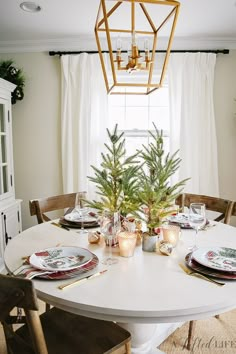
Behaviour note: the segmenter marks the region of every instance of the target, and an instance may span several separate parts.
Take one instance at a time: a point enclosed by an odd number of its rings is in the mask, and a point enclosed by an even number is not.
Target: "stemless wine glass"
[[[80,233],[83,234],[83,233],[87,233],[88,231],[84,229],[84,219],[88,212],[88,207],[85,206],[86,192],[78,192],[76,195],[75,204],[75,208],[76,212],[79,214],[79,220],[81,223]]]
[[[105,210],[101,218],[100,229],[101,232],[104,236],[106,241],[107,241],[109,249],[109,253],[107,258],[103,259],[102,262],[103,264],[110,265],[114,264],[118,262],[118,259],[113,256],[112,253],[112,247],[113,243],[115,243],[117,235],[120,230],[121,226],[120,220],[120,216],[119,212],[116,212],[112,213],[109,211]]]
[[[193,246],[189,247],[190,250],[193,251],[197,249],[197,238],[198,232],[201,227],[205,225],[206,221],[206,208],[204,203],[191,203],[189,209],[189,223],[192,228],[195,229],[195,241]]]

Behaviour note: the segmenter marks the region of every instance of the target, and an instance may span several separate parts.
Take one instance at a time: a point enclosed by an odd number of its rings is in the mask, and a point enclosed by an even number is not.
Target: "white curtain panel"
[[[107,95],[98,54],[90,55],[86,53],[78,55],[65,55],[61,57],[61,75],[62,85],[61,102],[62,106],[61,115],[62,162],[63,184],[64,193],[80,191],[86,191],[88,199],[93,199],[96,197],[94,184],[88,180],[87,176],[92,176],[93,172],[91,165],[99,167],[101,160],[101,153],[104,149],[104,143],[106,139],[106,128],[108,125],[108,108]]]
[[[213,93],[214,83],[214,73],[216,58],[216,54],[210,53],[171,53],[168,69],[168,74],[170,98],[170,149],[172,153],[179,149],[179,155],[182,160],[179,172],[174,176],[175,182],[180,179],[191,178],[187,183],[185,187],[185,192],[215,196],[219,196],[218,173],[217,150],[217,144],[214,111]]]

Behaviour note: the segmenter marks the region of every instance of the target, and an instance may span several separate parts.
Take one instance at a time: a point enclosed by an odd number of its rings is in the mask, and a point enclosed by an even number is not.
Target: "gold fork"
[[[186,267],[184,264],[180,263],[179,264],[179,265],[181,268],[186,274],[196,276],[211,282],[219,286],[223,286],[226,284],[221,282],[220,282],[213,279],[207,276],[197,272],[195,272]]]

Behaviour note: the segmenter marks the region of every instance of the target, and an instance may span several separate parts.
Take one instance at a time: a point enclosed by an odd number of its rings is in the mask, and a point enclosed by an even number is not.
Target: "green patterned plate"
[[[199,263],[209,268],[229,272],[236,272],[236,249],[229,248],[223,247],[210,247],[206,248],[200,248],[193,252],[191,257]]]

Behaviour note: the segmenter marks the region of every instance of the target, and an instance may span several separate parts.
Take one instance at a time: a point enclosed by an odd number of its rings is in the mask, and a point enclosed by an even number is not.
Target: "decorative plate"
[[[43,275],[39,276],[39,278],[54,280],[60,280],[72,278],[80,275],[94,269],[98,264],[99,262],[98,257],[94,254],[92,254],[92,259],[88,263],[81,266],[81,267],[68,271],[61,271]]]
[[[29,259],[29,263],[35,268],[47,271],[67,271],[75,269],[84,265],[88,263],[93,257],[92,253],[88,250],[83,248],[77,247],[56,247],[54,248],[48,248],[37,252],[31,255]]]
[[[194,271],[201,273],[205,275],[209,275],[209,276],[221,279],[236,280],[236,273],[232,272],[227,272],[219,270],[212,269],[204,266],[200,264],[192,258],[192,254],[190,253],[186,255],[185,259],[186,265]]]
[[[89,214],[82,218],[84,219],[82,221],[81,218],[78,212],[72,212],[70,213],[65,215],[64,218],[66,221],[80,223],[83,221],[85,223],[93,223],[97,222],[97,220],[96,218],[89,215]]]
[[[177,213],[179,214],[169,216],[167,219],[169,222],[177,224],[182,228],[191,228],[190,224],[189,226],[189,221],[188,214],[184,213]]]
[[[223,247],[210,247],[208,248],[200,248],[193,252],[192,254],[192,258],[199,263],[209,268],[210,268],[227,272],[236,272],[236,249],[229,248]]]
[[[77,268],[67,271],[59,271],[55,272],[45,271],[40,270],[33,267],[28,263],[27,265],[23,265],[17,272],[16,276],[23,276],[26,278],[30,279],[35,278],[39,278],[51,280],[58,280],[69,279],[74,277],[79,276],[94,269],[98,265],[99,261],[97,256],[96,255],[92,253],[92,259],[87,263]]]

